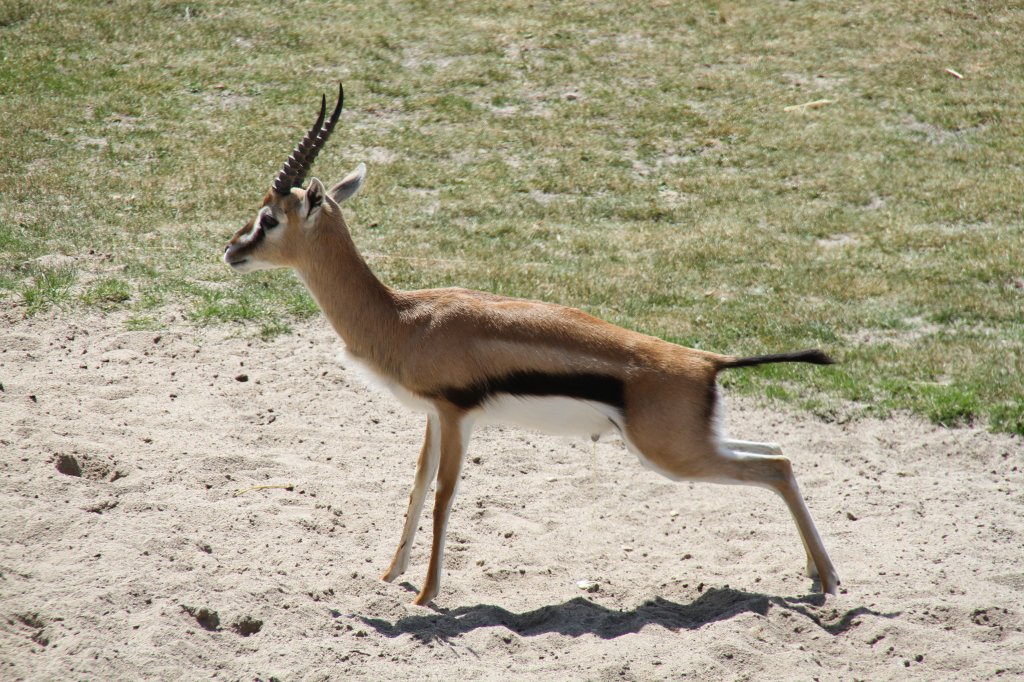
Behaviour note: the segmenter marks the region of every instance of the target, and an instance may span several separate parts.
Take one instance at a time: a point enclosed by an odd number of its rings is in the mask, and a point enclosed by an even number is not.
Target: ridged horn
[[[299,186],[303,183],[310,168],[316,157],[331,134],[342,110],[344,97],[343,86],[339,82],[339,91],[336,105],[329,119],[324,123],[326,108],[326,96],[322,96],[320,112],[317,120],[297,146],[282,167],[275,179],[272,187],[273,191],[282,196],[286,196],[293,187]]]

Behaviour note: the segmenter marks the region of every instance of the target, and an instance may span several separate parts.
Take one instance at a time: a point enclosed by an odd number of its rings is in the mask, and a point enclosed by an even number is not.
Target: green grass
[[[47,310],[68,300],[71,295],[71,289],[75,279],[75,272],[68,268],[44,268],[35,273],[30,282],[23,286],[20,291],[21,299],[26,315],[30,316]]]
[[[125,281],[115,277],[106,277],[89,286],[82,294],[81,299],[83,303],[103,309],[111,309],[115,308],[131,299],[131,286]]]
[[[292,323],[318,314],[296,279],[282,272],[236,278],[216,261],[224,242],[256,209],[277,168],[312,119],[318,95],[344,79],[348,101],[342,124],[313,173],[333,182],[362,160],[370,166],[368,186],[347,212],[355,237],[382,278],[402,288],[459,285],[576,305],[611,321],[701,348],[744,355],[821,345],[842,361],[835,369],[778,367],[727,374],[732,389],[798,405],[835,420],[909,409],[943,425],[984,421],[993,429],[1024,434],[1024,220],[1020,204],[1024,191],[1024,9],[1011,3],[652,2],[628,7],[618,3],[351,3],[320,1],[37,3],[0,0],[0,187],[0,302],[27,315],[76,306],[127,309],[132,328],[158,329],[167,310],[183,310],[194,323],[242,325],[264,338],[288,332]],[[51,253],[69,258],[64,271],[47,264]],[[832,100],[820,109],[786,109],[814,100]]]

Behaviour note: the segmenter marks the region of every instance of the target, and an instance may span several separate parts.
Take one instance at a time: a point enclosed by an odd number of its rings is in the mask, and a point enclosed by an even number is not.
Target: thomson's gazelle
[[[298,273],[345,344],[349,355],[408,407],[426,414],[426,430],[400,542],[383,580],[391,581],[404,573],[429,485],[436,479],[432,551],[424,584],[414,603],[425,604],[438,595],[447,523],[471,432],[477,423],[498,422],[591,436],[614,431],[648,467],[672,479],[757,485],[773,490],[783,498],[798,527],[806,551],[808,575],[818,578],[824,592],[835,593],[839,580],[800,493],[789,462],[777,445],[724,439],[717,429],[716,375],[724,369],[778,362],[831,363],[829,357],[817,350],[743,358],[690,349],[612,325],[576,309],[456,288],[400,292],[381,283],[363,260],[351,238],[338,204],[357,193],[366,175],[363,164],[330,190],[313,177],[306,189],[301,187],[310,167],[334,127],[343,105],[341,89],[332,116],[325,121],[326,99],[322,100],[319,118],[280,170],[257,215],[233,236],[222,257],[237,272],[288,266]]]

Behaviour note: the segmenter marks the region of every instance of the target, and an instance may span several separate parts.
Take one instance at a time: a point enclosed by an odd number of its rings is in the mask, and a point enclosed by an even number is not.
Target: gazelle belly
[[[520,396],[498,393],[476,410],[478,423],[519,426],[553,435],[598,436],[616,428],[622,417],[617,409],[604,403],[557,396]]]

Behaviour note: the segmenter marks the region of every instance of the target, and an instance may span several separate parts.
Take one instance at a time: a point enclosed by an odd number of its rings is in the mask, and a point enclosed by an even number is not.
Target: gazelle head
[[[338,99],[330,118],[325,121],[326,97],[322,97],[321,108],[317,120],[297,146],[279,171],[256,216],[234,234],[223,253],[224,262],[239,272],[294,266],[304,261],[310,250],[316,248],[316,234],[323,229],[346,229],[338,205],[358,192],[365,177],[366,169],[363,163],[328,191],[317,178],[312,178],[307,189],[301,187],[312,164],[333,130],[342,110],[344,94],[340,83]]]

